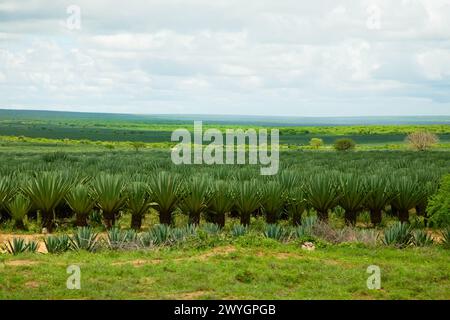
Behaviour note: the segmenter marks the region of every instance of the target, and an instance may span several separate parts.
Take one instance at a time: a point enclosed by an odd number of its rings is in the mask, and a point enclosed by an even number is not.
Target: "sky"
[[[419,115],[450,115],[450,0],[321,0],[309,1],[287,0],[143,0],[110,1],[102,0],[0,0],[0,108],[152,114],[224,114],[314,116]]]

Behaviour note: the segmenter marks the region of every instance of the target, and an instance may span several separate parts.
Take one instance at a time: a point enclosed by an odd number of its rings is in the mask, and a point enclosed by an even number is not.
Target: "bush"
[[[438,143],[439,141],[438,137],[434,134],[430,132],[426,131],[417,131],[412,133],[407,136],[406,141],[410,146],[413,149],[419,151],[424,151],[430,148],[434,145]]]
[[[438,192],[430,198],[427,208],[427,212],[430,217],[430,223],[435,226],[439,227],[443,227],[450,226],[450,175],[446,175],[443,179],[440,185]]]
[[[323,140],[320,138],[312,138],[309,143],[310,146],[316,149],[317,149],[323,146],[324,144]]]
[[[340,138],[342,139],[338,139],[334,142],[334,146],[335,150],[340,151],[346,151],[351,150],[355,148],[356,144],[352,139],[348,138]]]

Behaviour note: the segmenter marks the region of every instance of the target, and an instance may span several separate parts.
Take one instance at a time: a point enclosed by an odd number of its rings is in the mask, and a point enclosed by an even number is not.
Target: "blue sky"
[[[365,0],[345,1],[327,0],[309,1],[287,0],[157,0],[98,1],[2,0],[0,6],[0,108],[34,109],[134,113],[230,114],[316,116],[415,115],[450,115],[450,0]],[[77,15],[66,10],[74,4],[80,11],[80,29],[73,28]]]

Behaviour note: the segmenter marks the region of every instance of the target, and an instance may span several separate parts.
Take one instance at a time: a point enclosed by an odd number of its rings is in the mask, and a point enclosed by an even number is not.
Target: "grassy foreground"
[[[105,251],[96,253],[70,252],[61,255],[39,254],[26,254],[17,256],[5,255],[0,256],[0,299],[450,299],[450,256],[448,250],[437,246],[422,248],[399,249],[384,247],[368,247],[350,244],[319,246],[313,251],[303,251],[298,243],[283,244],[269,239],[253,239],[245,236],[232,242],[206,245],[195,248],[167,248],[145,251]],[[67,273],[66,268],[73,264],[81,266],[81,290],[70,290],[66,288]],[[381,271],[381,290],[368,290],[366,283],[370,274],[366,272],[369,265],[378,265]]]

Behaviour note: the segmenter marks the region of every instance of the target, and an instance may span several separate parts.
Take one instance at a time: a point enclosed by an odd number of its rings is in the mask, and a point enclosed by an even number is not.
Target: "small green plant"
[[[356,144],[352,139],[348,138],[340,138],[342,139],[337,139],[334,143],[334,149],[338,151],[346,151],[354,149],[356,146]]]
[[[20,230],[25,230],[26,228],[23,220],[26,215],[29,211],[31,207],[31,203],[29,199],[20,193],[11,200],[11,201],[6,204],[6,207],[11,216],[14,221],[14,227]]]
[[[412,243],[416,246],[422,247],[423,246],[428,246],[433,244],[433,239],[426,231],[421,229],[417,229],[412,232]]]
[[[57,236],[48,236],[44,241],[44,243],[46,247],[48,253],[56,254],[65,252],[71,249],[71,242],[69,236],[68,236],[64,234],[63,235]]]
[[[412,232],[410,227],[407,223],[397,222],[395,224],[388,228],[384,231],[384,235],[382,240],[383,244],[390,246],[403,247],[410,245],[413,239]]]
[[[26,252],[36,252],[38,248],[38,243],[33,241],[27,242],[22,238],[12,238],[14,239],[8,241],[3,247],[3,248],[7,253],[15,255]]]
[[[210,223],[206,223],[202,226],[202,230],[206,232],[209,235],[216,235],[220,233],[222,229],[221,228],[218,224]]]
[[[98,245],[98,234],[93,231],[90,227],[80,227],[74,235],[72,236],[71,241],[73,249],[77,251],[80,250],[85,250],[89,252],[93,252],[97,250],[99,246]]]
[[[140,240],[141,244],[146,247],[157,245],[162,245],[169,244],[169,243],[171,239],[172,231],[171,227],[165,224],[160,224],[153,226],[150,230],[142,235],[141,234]]]
[[[244,235],[248,232],[248,228],[244,226],[239,224],[234,224],[231,230],[231,235],[234,237],[239,237]]]
[[[268,224],[265,229],[263,235],[267,238],[275,239],[276,240],[280,241],[284,241],[288,239],[289,237],[289,232],[286,230],[281,226],[277,224]]]

